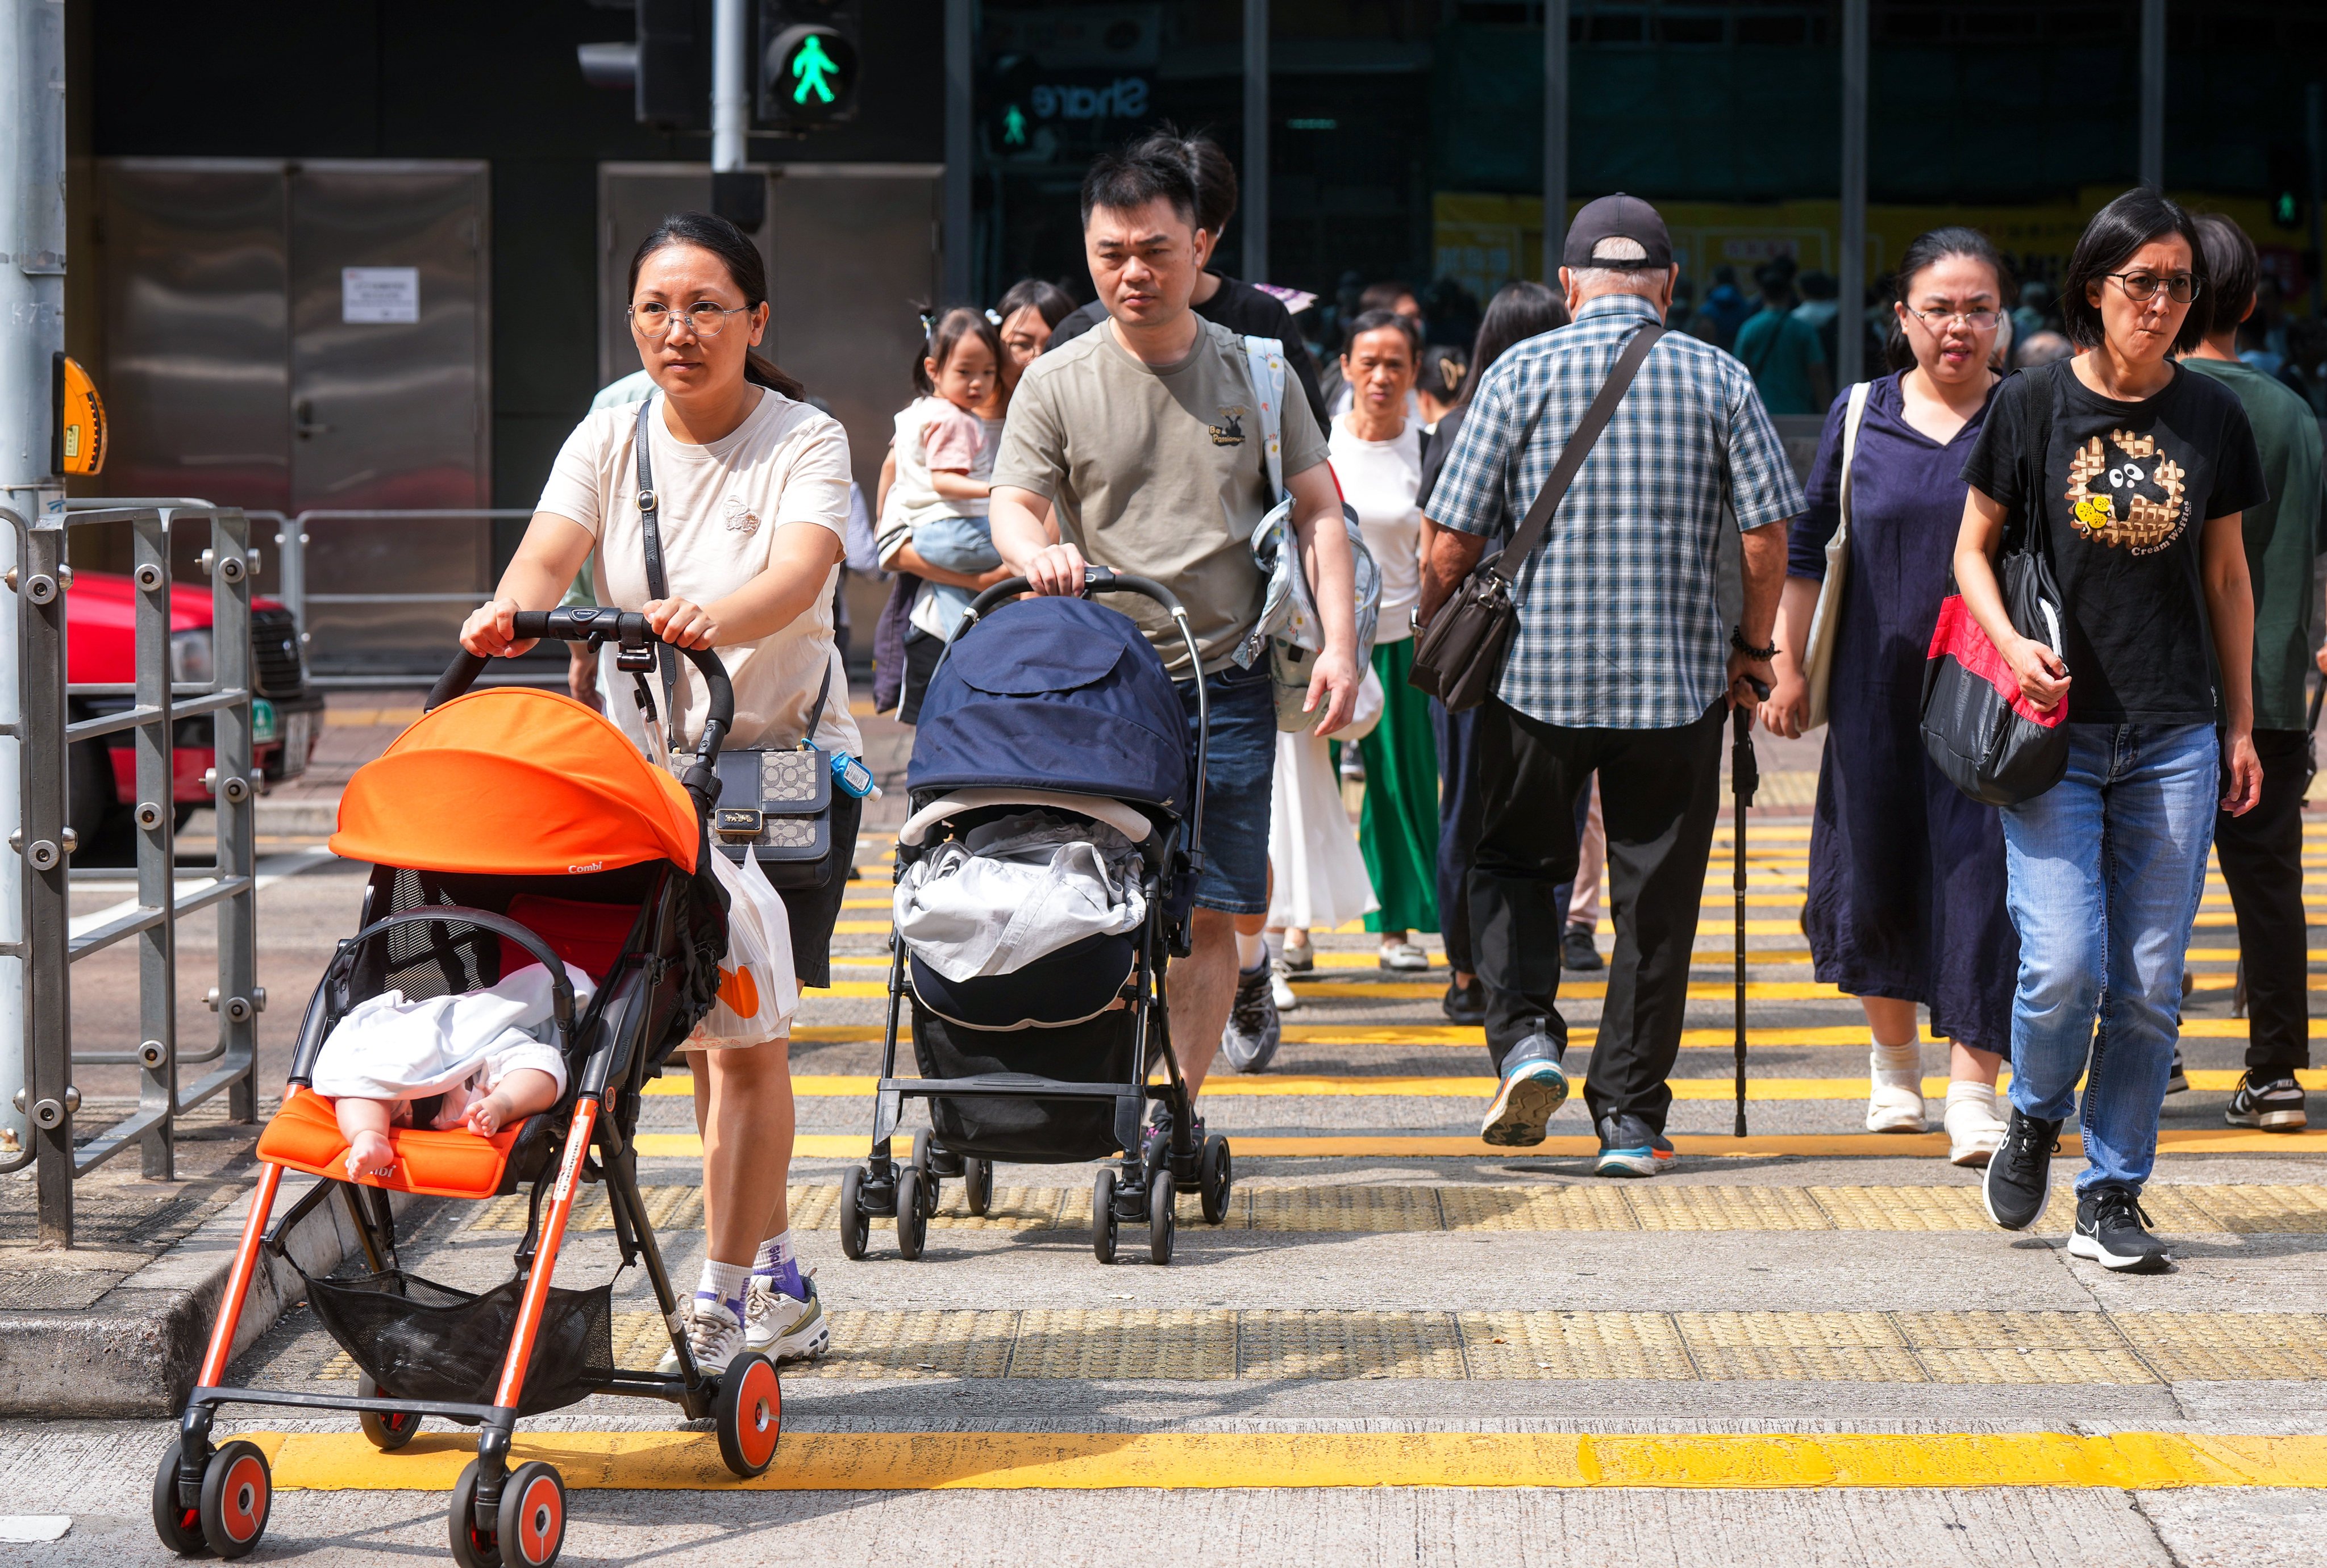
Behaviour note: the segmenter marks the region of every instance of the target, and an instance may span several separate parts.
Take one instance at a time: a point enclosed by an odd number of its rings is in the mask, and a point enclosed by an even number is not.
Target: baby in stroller
[[[350,1147],[344,1165],[350,1179],[387,1177],[397,1164],[390,1127],[465,1128],[485,1137],[559,1103],[568,1082],[567,1066],[552,1036],[553,987],[547,968],[535,962],[477,993],[412,1001],[395,989],[356,1003],[325,1040],[313,1069],[313,1088],[333,1102],[337,1123]],[[570,964],[565,966],[578,1003],[587,1003],[593,984],[586,972]]]

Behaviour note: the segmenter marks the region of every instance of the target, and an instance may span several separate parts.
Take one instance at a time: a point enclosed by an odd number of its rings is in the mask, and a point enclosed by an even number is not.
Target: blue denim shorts
[[[1265,661],[1249,672],[1232,666],[1205,678],[1210,726],[1205,774],[1201,854],[1194,900],[1198,906],[1237,915],[1265,914],[1268,901],[1268,847],[1273,779],[1277,736],[1273,687]],[[1193,681],[1176,681],[1192,740],[1196,732],[1196,703]]]

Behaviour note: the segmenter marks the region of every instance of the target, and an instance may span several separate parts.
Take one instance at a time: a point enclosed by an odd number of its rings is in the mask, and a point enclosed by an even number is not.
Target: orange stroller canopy
[[[330,848],[341,857],[411,869],[524,876],[578,874],[666,859],[693,873],[701,835],[693,802],[675,778],[654,767],[614,724],[568,696],[529,688],[500,687],[466,694],[432,711],[407,728],[380,757],[359,769],[343,793]]]

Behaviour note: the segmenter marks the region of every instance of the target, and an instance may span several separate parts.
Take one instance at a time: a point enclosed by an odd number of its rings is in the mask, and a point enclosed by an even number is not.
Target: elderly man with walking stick
[[[1491,1143],[1533,1146],[1567,1093],[1567,1024],[1556,1005],[1565,914],[1550,896],[1576,869],[1574,798],[1596,770],[1601,779],[1617,936],[1585,1093],[1599,1137],[1598,1173],[1645,1177],[1671,1167],[1674,1149],[1664,1132],[1719,793],[1723,719],[1770,681],[1771,638],[1785,569],[1786,526],[1805,502],[1749,372],[1725,351],[1661,328],[1677,277],[1667,226],[1649,203],[1621,194],[1588,203],[1567,233],[1560,274],[1573,323],[1513,348],[1482,378],[1427,512],[1436,528],[1416,620],[1425,622],[1480,564],[1491,538],[1512,558],[1494,562],[1519,610],[1501,677],[1480,711],[1478,754],[1485,816],[1472,878],[1471,915],[1499,1087],[1481,1131]],[[1719,529],[1742,530],[1745,599],[1739,625],[1724,625],[1715,598]],[[1517,527],[1558,470],[1567,486],[1537,527]]]

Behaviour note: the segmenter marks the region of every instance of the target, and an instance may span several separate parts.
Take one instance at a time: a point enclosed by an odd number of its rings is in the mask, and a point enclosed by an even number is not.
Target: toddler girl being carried
[[[947,311],[932,323],[913,378],[921,397],[895,418],[896,478],[888,494],[877,546],[881,566],[921,577],[909,619],[905,717],[909,720],[936,653],[981,586],[980,579],[1001,566],[986,518],[999,421],[984,420],[977,411],[994,394],[1001,355],[998,334],[984,313],[964,307]]]

